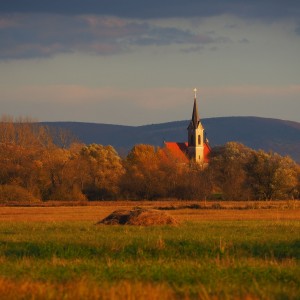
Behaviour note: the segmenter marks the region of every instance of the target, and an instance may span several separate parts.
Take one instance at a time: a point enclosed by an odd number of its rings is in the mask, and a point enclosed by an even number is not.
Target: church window
[[[198,143],[200,146],[201,142],[201,135],[198,135]]]
[[[194,146],[194,137],[195,136],[191,135],[191,138],[190,142],[191,146]]]

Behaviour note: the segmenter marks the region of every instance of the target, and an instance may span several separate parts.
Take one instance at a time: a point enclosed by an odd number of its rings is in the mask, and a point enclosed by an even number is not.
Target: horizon
[[[90,122],[78,121],[37,121],[37,123],[77,123],[94,124],[105,125],[120,126],[135,127],[139,127],[164,124],[179,122],[189,122],[190,120],[191,119],[186,119],[184,120],[178,120],[168,121],[156,123],[150,123],[138,125],[114,124],[112,123]],[[232,118],[250,118],[263,119],[274,120],[279,121],[296,123],[300,124],[300,122],[295,121],[291,120],[268,117],[252,116],[248,115],[250,116],[226,116],[212,117],[200,118],[200,121],[210,119]]]

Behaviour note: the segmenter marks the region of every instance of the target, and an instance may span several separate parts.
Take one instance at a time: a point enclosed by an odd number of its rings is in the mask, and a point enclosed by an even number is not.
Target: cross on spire
[[[194,90],[194,99],[196,99],[197,93],[197,88],[194,88],[193,92]]]

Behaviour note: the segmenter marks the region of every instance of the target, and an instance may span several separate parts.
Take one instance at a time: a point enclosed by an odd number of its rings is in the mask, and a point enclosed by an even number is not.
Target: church
[[[192,160],[204,166],[208,164],[209,160],[208,157],[211,150],[208,141],[206,137],[205,130],[200,120],[198,111],[197,100],[197,89],[194,89],[194,102],[192,116],[189,125],[187,129],[188,133],[188,142],[164,142],[166,150],[170,152],[170,154],[181,162],[186,163]]]

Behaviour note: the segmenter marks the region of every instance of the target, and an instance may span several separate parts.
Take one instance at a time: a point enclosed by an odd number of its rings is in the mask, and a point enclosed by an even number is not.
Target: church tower
[[[201,164],[204,164],[205,160],[205,133],[204,128],[201,123],[199,117],[197,103],[197,89],[194,89],[194,102],[192,118],[189,125],[187,129],[188,131],[188,154],[190,158]]]

